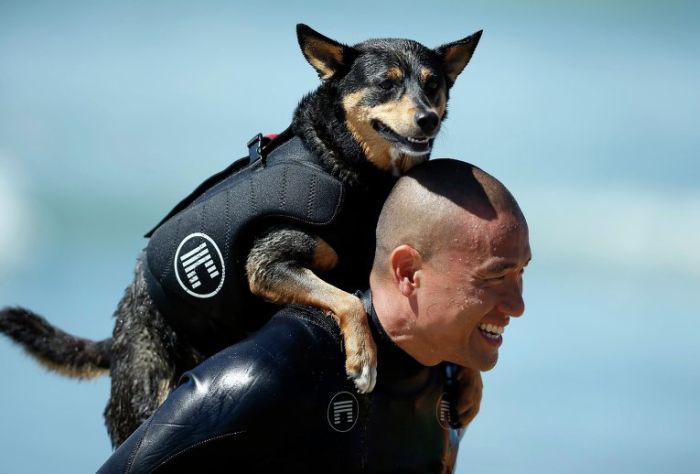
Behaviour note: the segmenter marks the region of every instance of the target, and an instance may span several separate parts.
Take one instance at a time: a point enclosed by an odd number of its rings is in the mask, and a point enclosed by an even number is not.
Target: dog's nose
[[[438,125],[439,119],[436,113],[429,111],[423,111],[416,112],[415,119],[417,124],[426,135],[431,135],[436,129]]]

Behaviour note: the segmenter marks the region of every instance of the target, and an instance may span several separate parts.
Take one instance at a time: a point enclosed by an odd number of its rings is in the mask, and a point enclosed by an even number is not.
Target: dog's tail
[[[19,307],[0,309],[0,333],[4,333],[47,369],[75,378],[88,379],[104,374],[109,369],[110,363],[112,339],[107,339],[100,341],[94,341],[78,338],[62,331],[54,327],[43,318],[28,310]]]

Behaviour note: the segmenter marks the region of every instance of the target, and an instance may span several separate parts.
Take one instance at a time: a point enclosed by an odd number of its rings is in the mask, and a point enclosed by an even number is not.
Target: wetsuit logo
[[[176,251],[174,265],[176,278],[181,287],[190,295],[200,298],[208,298],[217,294],[223,285],[225,273],[222,255],[218,247],[210,237],[202,233],[194,233],[187,236],[179,245]]]
[[[350,431],[355,425],[359,416],[359,403],[353,394],[349,392],[344,391],[336,394],[331,400],[328,406],[327,413],[327,419],[329,424],[335,431],[342,432]]]
[[[436,408],[436,414],[438,422],[442,428],[446,429],[446,430],[450,428],[450,418],[451,408],[447,393],[443,393],[438,400]]]

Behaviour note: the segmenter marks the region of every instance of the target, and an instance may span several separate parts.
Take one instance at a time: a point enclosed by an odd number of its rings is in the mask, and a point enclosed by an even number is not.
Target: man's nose
[[[519,317],[525,312],[525,306],[522,294],[522,285],[513,283],[510,287],[503,295],[501,301],[497,306],[497,309],[503,313],[515,317]]]

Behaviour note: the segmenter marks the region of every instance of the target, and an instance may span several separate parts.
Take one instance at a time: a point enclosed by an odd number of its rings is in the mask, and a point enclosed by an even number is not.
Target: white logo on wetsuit
[[[437,403],[436,410],[436,415],[438,422],[442,428],[446,429],[446,430],[450,428],[450,415],[451,409],[449,400],[447,398],[447,393],[443,393],[439,398]]]
[[[342,432],[350,431],[355,425],[359,416],[359,403],[353,394],[347,391],[343,391],[336,394],[331,400],[328,406],[327,413],[327,419],[329,424],[335,431]]]
[[[222,254],[214,241],[204,233],[194,233],[187,236],[179,245],[175,254],[174,268],[177,280],[180,285],[188,294],[200,298],[208,298],[217,294],[223,285],[225,275],[225,271]]]

